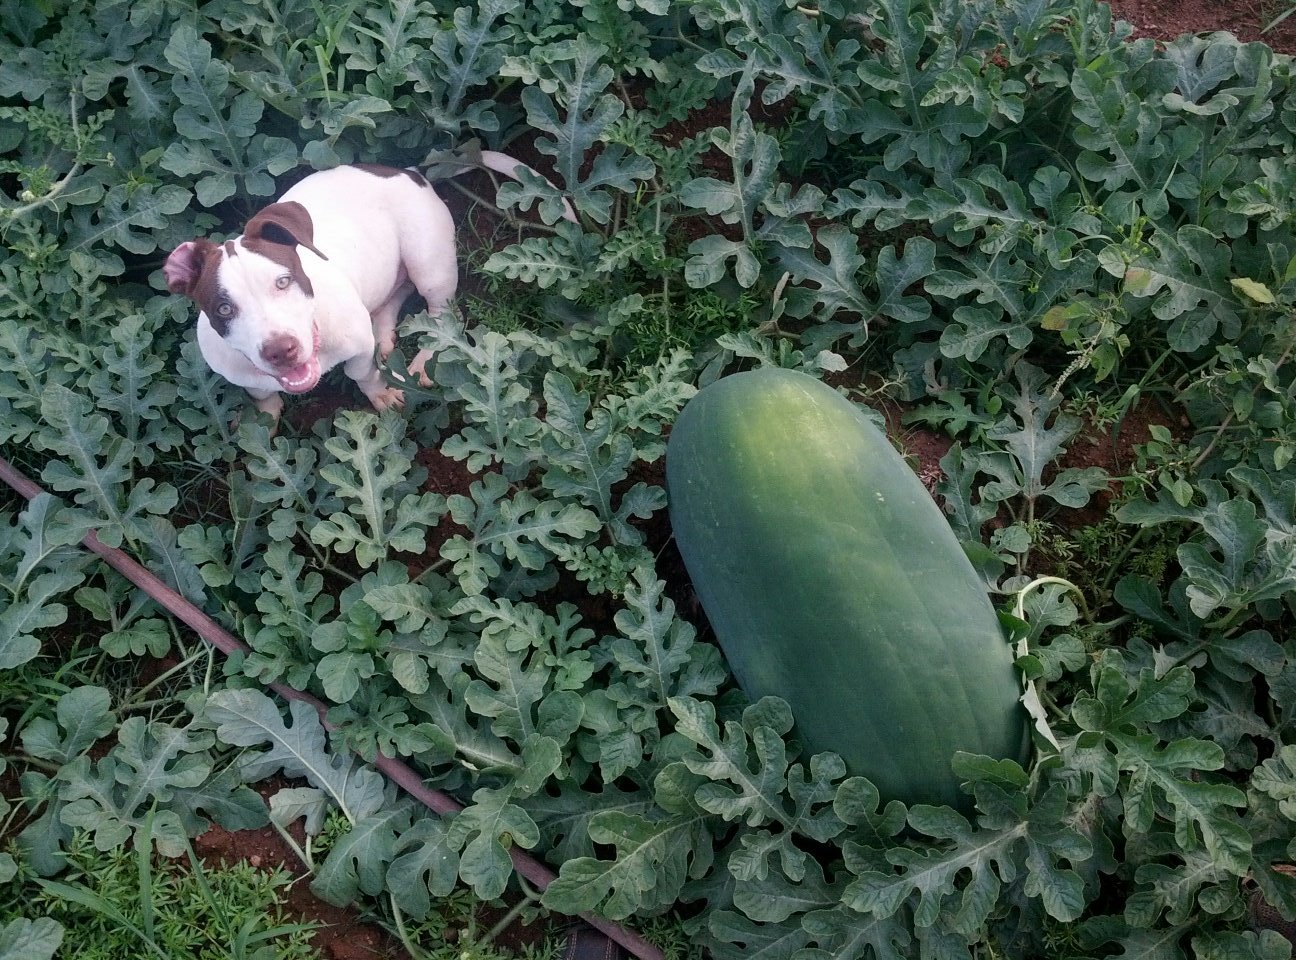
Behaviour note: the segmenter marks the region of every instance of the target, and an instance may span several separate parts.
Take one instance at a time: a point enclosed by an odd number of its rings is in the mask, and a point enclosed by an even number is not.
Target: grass
[[[151,856],[151,844],[136,850],[124,845],[104,852],[96,849],[89,835],[79,833],[70,844],[66,870],[55,880],[36,877],[20,866],[8,900],[0,903],[0,931],[10,922],[38,916],[63,925],[63,951],[74,945],[77,960],[315,960],[323,956],[311,943],[317,924],[290,919],[285,896],[294,879],[287,870],[252,866],[243,861],[216,867],[205,864],[189,849],[187,858],[160,860]],[[558,960],[564,942],[543,911],[529,917],[510,910],[502,920],[493,921],[484,903],[464,888],[446,897],[428,917],[394,931],[417,960]],[[656,933],[671,960],[695,960],[698,954],[675,923],[658,921]],[[542,924],[530,942],[508,943],[501,940],[527,920]]]
[[[1262,23],[1261,34],[1265,34],[1277,28],[1296,12],[1296,0],[1282,0],[1282,2],[1276,2],[1264,3],[1261,8],[1260,22]]]
[[[287,871],[258,869],[242,862],[216,868],[204,865],[190,849],[188,859],[153,861],[150,844],[134,850],[124,847],[99,852],[86,835],[76,837],[68,853],[68,868],[57,881],[37,878],[31,881],[40,891],[30,904],[7,904],[0,912],[0,923],[29,912],[55,920],[65,926],[64,944],[75,944],[78,960],[147,960],[184,957],[188,960],[313,960],[320,955],[310,943],[315,924],[289,921],[285,907],[286,891],[293,879]]]
[[[510,911],[493,924],[484,917],[483,902],[466,889],[460,888],[444,899],[428,917],[416,923],[406,921],[403,940],[412,955],[421,960],[558,960],[562,951],[562,940],[554,935],[536,936],[534,941],[510,945],[497,941],[507,931],[515,933],[526,928],[527,924],[518,925],[519,913]]]

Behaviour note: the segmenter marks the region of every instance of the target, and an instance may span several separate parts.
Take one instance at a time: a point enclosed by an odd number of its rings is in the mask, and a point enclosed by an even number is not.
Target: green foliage
[[[127,958],[182,955],[207,960],[309,960],[319,955],[310,943],[311,925],[288,922],[285,915],[286,889],[292,879],[286,871],[259,871],[245,862],[214,868],[204,866],[187,846],[189,862],[164,861],[156,869],[146,858],[124,846],[102,852],[84,836],[76,835],[68,852],[69,868],[59,881],[40,881],[40,892],[32,906],[44,915],[36,921],[9,919],[0,938],[0,955],[15,957],[53,957],[60,941],[76,945],[77,955],[89,958]]]
[[[778,0],[388,2],[0,3],[0,442],[51,494],[0,503],[0,666],[12,850],[0,856],[0,882],[33,894],[41,877],[84,892],[82,856],[136,870],[128,845],[176,856],[211,821],[236,829],[265,821],[253,783],[275,773],[302,781],[272,796],[269,816],[323,839],[311,882],[330,901],[386,896],[412,924],[434,923],[434,901],[465,887],[490,899],[510,883],[512,846],[550,857],[558,873],[545,904],[644,920],[683,905],[690,945],[725,957],[1288,956],[1284,940],[1246,930],[1250,889],[1296,917],[1291,877],[1296,724],[1293,340],[1296,116],[1289,59],[1225,35],[1137,41],[1093,0],[787,4]],[[908,422],[942,427],[954,439],[935,489],[989,587],[1001,592],[1050,733],[1031,768],[955,757],[976,813],[889,804],[830,753],[806,757],[785,704],[743,702],[663,562],[663,437],[699,382],[752,363],[793,367],[908,403]],[[165,294],[157,268],[169,248],[198,234],[226,235],[291,176],[351,159],[436,166],[474,137],[497,149],[529,129],[544,174],[499,187],[500,217],[526,223],[465,256],[494,320],[521,304],[509,323],[416,314],[401,328],[432,353],[433,388],[410,391],[405,412],[290,413],[274,436],[197,354],[186,303]],[[146,598],[77,544],[89,530],[134,553],[251,647],[221,670]],[[1071,465],[1093,397],[1113,427],[1157,399],[1170,409],[1119,469]],[[351,755],[401,757],[466,807],[444,821],[426,814]],[[11,909],[0,921],[0,956],[54,956],[77,926]],[[1051,583],[1010,597],[1063,552],[1087,566],[1080,597]],[[285,711],[251,685],[274,680],[328,699],[327,724],[300,706]],[[436,490],[427,468],[451,460],[466,482]],[[170,656],[179,661],[145,683],[135,661]],[[1079,508],[1104,517],[1087,533],[1066,534]]]
[[[320,476],[330,483],[347,508],[334,513],[311,528],[310,537],[314,543],[354,554],[357,562],[366,568],[393,551],[417,553],[424,549],[424,531],[438,520],[443,508],[442,499],[434,494],[411,495],[423,477],[412,471],[414,444],[401,442],[404,422],[393,414],[382,417],[346,412],[337,421],[341,432],[328,439],[323,446],[333,461],[320,468]]]
[[[8,921],[0,931],[0,955],[8,960],[27,958],[34,960],[48,960],[55,955],[62,943],[66,931],[57,921],[46,916],[32,920],[19,917]]]

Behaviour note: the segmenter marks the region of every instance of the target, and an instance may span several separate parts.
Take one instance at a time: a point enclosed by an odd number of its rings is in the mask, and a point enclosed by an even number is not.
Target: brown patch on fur
[[[313,287],[302,266],[300,258],[294,246],[261,240],[256,238],[250,240],[244,237],[243,246],[251,252],[261,255],[287,269],[293,279],[305,292],[309,296],[313,296]]]
[[[234,313],[227,317],[222,317],[216,308],[228,300],[220,286],[218,278],[219,268],[224,258],[220,248],[206,240],[200,240],[199,244],[204,246],[202,266],[189,295],[206,315],[214,331],[223,338],[227,335],[230,322],[237,313],[237,306]]]
[[[247,224],[243,238],[244,247],[286,268],[295,281],[309,296],[313,296],[313,287],[303,268],[296,247],[303,246],[325,260],[329,259],[313,245],[313,223],[306,208],[296,201],[273,203],[254,216]]]
[[[289,246],[304,246],[325,261],[328,257],[313,245],[313,221],[308,210],[301,203],[294,201],[275,202],[264,208],[249,220],[244,231],[245,242],[249,239]]]
[[[418,171],[406,168],[396,168],[378,164],[362,163],[352,165],[362,171],[383,178],[390,178],[402,175],[409,177],[418,187],[430,187],[428,180]]]
[[[167,259],[164,269],[168,287],[172,292],[182,294],[193,300],[208,317],[216,333],[222,337],[227,334],[229,322],[233,316],[221,317],[216,309],[226,299],[219,287],[218,280],[219,267],[224,258],[221,247],[203,237],[194,241],[180,245]],[[227,252],[230,245],[227,240],[226,246]]]
[[[216,248],[212,242],[203,237],[180,245],[168,257],[164,266],[164,273],[168,288],[171,292],[192,297],[194,289],[202,274],[209,264],[212,255]]]

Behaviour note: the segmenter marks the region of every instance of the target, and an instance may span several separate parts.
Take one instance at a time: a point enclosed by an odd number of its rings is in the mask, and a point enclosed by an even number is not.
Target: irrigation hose
[[[104,545],[93,531],[83,537],[82,544],[146,593],[163,608],[190,627],[205,641],[227,655],[249,651],[248,647],[229,633],[205,613],[120,549]],[[371,765],[438,815],[453,814],[464,806],[444,792],[427,787],[417,772],[401,760],[380,754]],[[641,960],[663,960],[662,952],[635,932],[617,923],[591,913],[582,913],[579,917]],[[552,870],[519,848],[510,847],[510,855],[516,872],[543,891],[557,876]],[[28,501],[45,491],[0,456],[0,478]],[[311,695],[277,682],[264,685],[285,699],[306,703],[315,708],[324,727],[334,729],[326,720],[327,705]]]

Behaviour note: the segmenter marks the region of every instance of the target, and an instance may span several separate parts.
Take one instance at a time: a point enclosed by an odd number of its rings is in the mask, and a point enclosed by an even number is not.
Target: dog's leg
[[[277,430],[277,426],[281,416],[284,404],[282,393],[275,391],[264,391],[252,388],[245,388],[254,401],[257,408],[271,418],[271,432],[272,436]]]
[[[409,285],[404,285],[385,303],[372,312],[372,323],[378,354],[380,361],[385,362],[395,348],[396,328],[401,308],[411,289]]]
[[[390,355],[395,348],[396,330],[401,308],[413,287],[406,286],[380,307],[373,312],[372,319],[378,355],[381,364],[385,366]],[[409,366],[408,373],[417,378],[421,386],[428,388],[431,384],[431,380],[424,372],[424,367],[432,355],[431,351],[420,350]],[[397,373],[398,379],[402,379]]]
[[[404,407],[405,401],[403,391],[390,386],[385,382],[382,371],[374,365],[372,353],[353,357],[342,365],[347,376],[354,380],[370,401],[375,410],[381,411],[391,406]]]
[[[444,257],[448,255],[443,252],[440,256],[420,257],[414,263],[406,262],[407,270],[417,289],[427,302],[427,312],[432,316],[451,309],[450,304],[456,290],[458,277],[454,251],[451,246],[448,262]],[[416,377],[422,387],[430,387],[433,383],[426,369],[427,364],[433,357],[433,351],[419,349],[409,367],[409,374]]]

